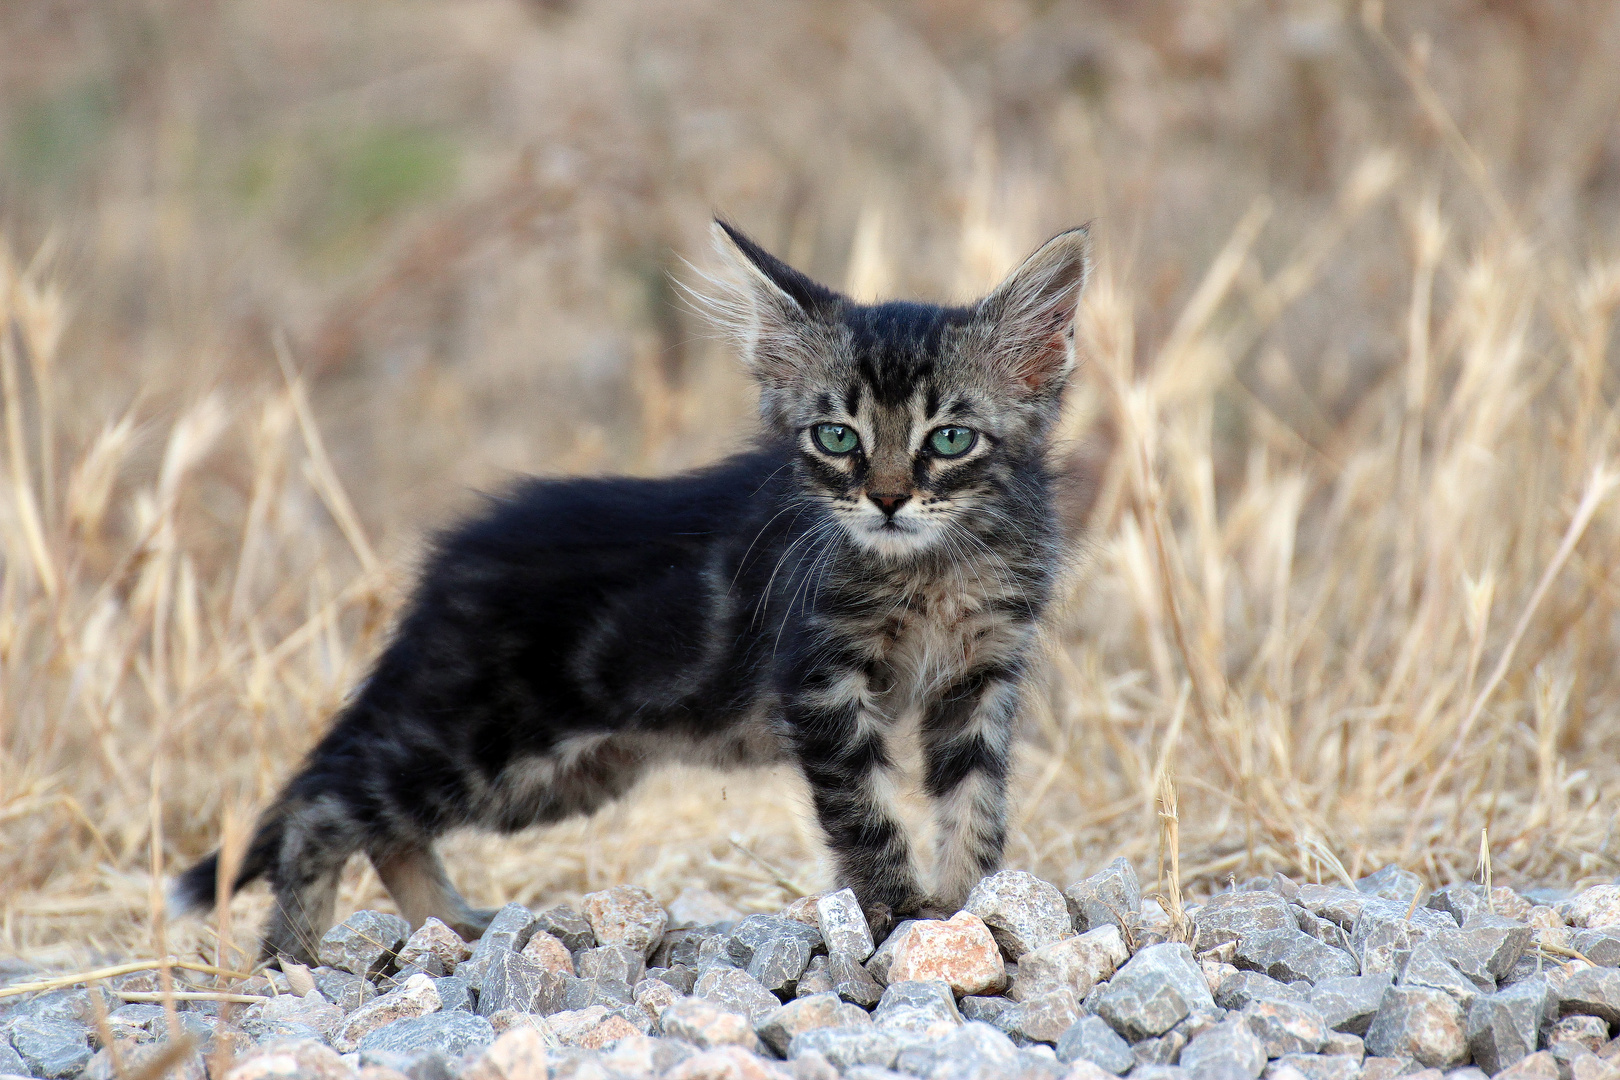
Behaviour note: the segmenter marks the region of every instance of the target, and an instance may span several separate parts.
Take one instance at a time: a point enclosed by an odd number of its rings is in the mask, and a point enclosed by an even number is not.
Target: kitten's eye
[[[929,439],[929,444],[934,453],[943,457],[953,457],[962,455],[974,446],[978,434],[972,429],[956,426],[947,426],[934,430]]]
[[[859,437],[855,430],[847,425],[832,423],[824,423],[814,426],[813,433],[817,444],[828,453],[836,455],[849,454],[859,446]]]

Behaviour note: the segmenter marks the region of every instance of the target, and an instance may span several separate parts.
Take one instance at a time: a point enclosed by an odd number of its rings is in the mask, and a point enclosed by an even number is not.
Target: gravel
[[[265,998],[255,1004],[179,1003],[179,1029],[197,1043],[170,1071],[179,1080],[210,1080],[214,1050],[230,1049],[235,1061],[217,1080],[363,1080],[434,1080],[550,1080],[649,1076],[677,1080],[1110,1080],[1614,1080],[1620,1056],[1620,883],[1563,895],[1457,883],[1431,892],[1415,874],[1389,866],[1347,888],[1260,877],[1189,906],[1181,926],[1142,894],[1133,868],[1121,859],[1064,888],[1017,870],[984,878],[953,918],[903,921],[876,941],[851,890],[804,898],[780,913],[746,915],[683,893],[683,905],[722,921],[670,928],[672,916],[647,891],[623,885],[538,914],[514,903],[498,911],[482,938],[468,943],[436,919],[413,931],[394,914],[358,911],[322,938],[319,967],[267,972],[232,989]],[[169,1052],[170,1024],[161,1004],[122,1001],[120,992],[157,990],[156,976],[146,971],[85,987],[0,999],[0,1079],[117,1080],[110,1037],[126,1077]]]
[[[1189,948],[1185,944],[1168,942],[1151,946],[1140,951],[1117,972],[1098,1001],[1097,1012],[1119,1033],[1134,1042],[1163,1034],[1193,1012],[1213,1013],[1216,1007],[1206,982]]]
[[[1075,934],[1064,896],[1056,887],[1024,871],[1004,870],[983,879],[970,892],[964,905],[965,910],[977,916],[988,926],[1007,959],[1017,961],[1027,953],[1055,944]]]
[[[1088,1015],[1082,1017],[1061,1035],[1056,1044],[1056,1051],[1059,1061],[1067,1063],[1079,1060],[1088,1061],[1113,1074],[1123,1076],[1135,1063],[1135,1057],[1129,1044],[1098,1016]]]
[[[335,926],[324,935],[316,953],[321,964],[357,975],[372,978],[379,976],[393,963],[399,950],[403,948],[411,933],[409,924],[399,916],[371,911],[359,911]]]

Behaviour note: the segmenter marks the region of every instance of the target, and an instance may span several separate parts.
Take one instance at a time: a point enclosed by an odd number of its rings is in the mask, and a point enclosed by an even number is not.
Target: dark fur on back
[[[267,875],[278,899],[263,948],[306,961],[332,918],[337,879],[349,855],[365,851],[413,926],[432,914],[472,937],[488,918],[461,901],[432,851],[435,838],[461,826],[511,831],[588,812],[627,791],[649,766],[673,760],[734,767],[791,760],[804,772],[841,875],[873,913],[955,905],[1001,855],[1011,729],[1061,552],[1046,442],[1073,354],[1068,329],[1086,265],[1083,233],[1060,235],[980,305],[952,309],[910,302],[859,306],[797,274],[727,227],[739,282],[716,305],[761,384],[764,430],[752,449],[680,477],[525,480],[440,538],[390,644],[353,700],[261,819],[236,885]],[[941,824],[938,882],[932,894],[919,887],[907,838],[887,802],[894,726],[917,716],[928,791]],[[179,879],[176,900],[192,908],[212,903],[218,866],[213,855]],[[818,431],[829,426],[859,434],[859,449],[831,454]]]

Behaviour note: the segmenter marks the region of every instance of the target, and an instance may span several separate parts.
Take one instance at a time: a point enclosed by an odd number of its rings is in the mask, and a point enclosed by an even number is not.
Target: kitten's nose
[[[891,519],[910,498],[910,493],[881,493],[869,492],[868,497]]]

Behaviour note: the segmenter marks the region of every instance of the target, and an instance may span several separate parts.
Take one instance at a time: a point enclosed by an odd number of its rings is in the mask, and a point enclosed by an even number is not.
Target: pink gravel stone
[[[996,994],[1006,986],[1007,978],[1000,948],[985,923],[977,915],[964,911],[945,921],[921,920],[909,926],[896,946],[888,974],[888,983],[915,980],[943,980],[959,995]]]

